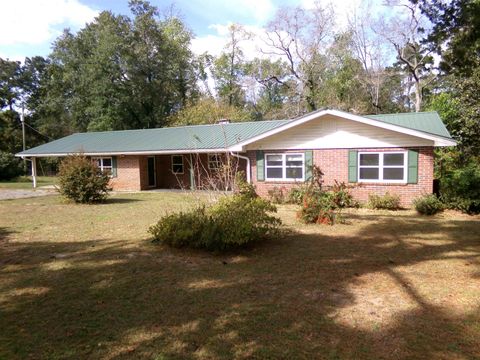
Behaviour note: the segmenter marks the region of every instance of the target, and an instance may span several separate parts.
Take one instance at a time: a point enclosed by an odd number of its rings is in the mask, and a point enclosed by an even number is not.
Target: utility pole
[[[22,111],[20,115],[20,119],[22,127],[22,133],[23,147],[23,151],[25,151],[26,147],[25,131],[25,127],[24,110],[24,105],[22,102]],[[25,157],[23,161],[24,163],[24,171],[26,174],[27,170],[27,163]]]

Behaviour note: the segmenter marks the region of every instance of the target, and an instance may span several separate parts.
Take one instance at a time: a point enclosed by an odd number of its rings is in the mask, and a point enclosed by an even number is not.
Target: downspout
[[[246,171],[247,183],[251,183],[251,173],[250,164],[250,160],[247,156],[243,156],[238,154],[236,154],[231,151],[230,150],[230,155],[240,159],[246,160],[247,165],[246,166]]]

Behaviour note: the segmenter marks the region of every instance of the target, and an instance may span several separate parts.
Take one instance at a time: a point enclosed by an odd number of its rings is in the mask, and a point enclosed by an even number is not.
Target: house
[[[77,133],[22,152],[16,156],[30,158],[33,166],[37,157],[62,157],[76,153],[82,153],[96,161],[100,168],[112,174],[111,184],[114,190],[142,190],[156,188],[197,188],[203,185],[205,179],[215,175],[224,158],[234,159],[235,166],[245,171],[248,181],[255,185],[259,194],[265,196],[275,187],[288,190],[310,177],[311,165],[318,165],[324,173],[325,185],[333,184],[335,180],[356,185],[350,192],[360,201],[366,201],[369,194],[383,194],[388,191],[399,195],[404,206],[408,206],[414,198],[433,191],[434,148],[456,145],[436,112],[411,113],[361,116],[341,111],[325,109],[313,112],[292,120],[282,120],[190,126],[137,130]]]

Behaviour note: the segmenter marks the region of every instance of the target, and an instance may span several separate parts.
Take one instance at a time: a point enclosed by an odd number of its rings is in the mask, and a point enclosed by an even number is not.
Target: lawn
[[[221,255],[197,251],[168,249],[151,243],[146,229],[166,211],[188,208],[200,199],[181,193],[143,193],[113,196],[106,204],[94,206],[66,204],[58,196],[0,201],[0,359],[251,359],[480,359],[480,218],[450,212],[432,218],[418,216],[413,211],[377,212],[359,209],[346,214],[348,224],[331,226],[305,226],[295,222],[295,206],[281,206],[278,212],[291,231],[280,238],[240,251]]]
[[[7,181],[0,181],[0,189],[33,189],[32,181],[31,177],[22,176],[22,177]],[[45,186],[50,185],[54,185],[57,177],[41,176],[37,176],[37,187]]]

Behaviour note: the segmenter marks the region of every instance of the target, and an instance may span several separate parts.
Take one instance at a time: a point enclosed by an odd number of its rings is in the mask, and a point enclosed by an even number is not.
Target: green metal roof
[[[418,112],[416,113],[402,113],[392,114],[370,115],[365,116],[368,118],[403,127],[410,129],[416,130],[435,135],[451,139],[450,135],[437,112]]]
[[[277,120],[273,121],[244,122],[223,124],[203,125],[149,129],[99,132],[76,133],[22,152],[17,155],[36,155],[47,154],[52,155],[74,153],[121,153],[154,151],[158,152],[218,149],[224,149],[287,123],[291,120]]]
[[[62,155],[74,153],[97,154],[165,152],[189,152],[225,149],[299,119],[292,120],[278,120],[190,126],[150,129],[99,132],[77,133],[22,152],[16,155],[23,156]],[[445,138],[451,139],[450,135],[436,112],[412,113],[369,115],[364,117],[375,120]]]

